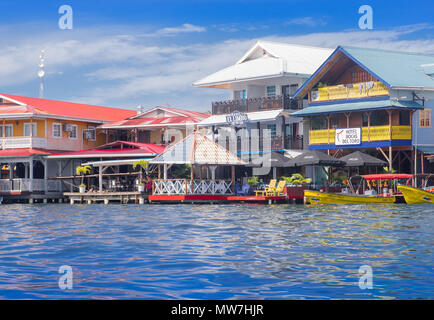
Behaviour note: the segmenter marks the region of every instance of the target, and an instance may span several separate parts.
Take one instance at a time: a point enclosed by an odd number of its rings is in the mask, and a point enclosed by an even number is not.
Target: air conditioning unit
[[[64,131],[72,132],[73,130],[73,126],[70,124],[64,124]]]

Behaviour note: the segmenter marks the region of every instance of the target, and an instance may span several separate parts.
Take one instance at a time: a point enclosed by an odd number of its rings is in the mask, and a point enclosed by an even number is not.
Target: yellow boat
[[[402,185],[398,185],[397,187],[398,189],[403,195],[407,204],[414,204],[429,203],[433,203],[434,199],[434,193],[429,192],[422,189],[406,186]]]
[[[392,195],[387,197],[372,196],[356,195],[351,195],[330,193],[308,190],[304,191],[305,202],[312,204],[348,204],[371,203],[396,203],[396,197]]]

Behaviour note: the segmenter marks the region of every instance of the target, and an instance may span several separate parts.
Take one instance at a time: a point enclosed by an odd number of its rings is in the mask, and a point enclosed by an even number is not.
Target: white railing
[[[45,138],[33,137],[9,137],[5,138],[0,138],[0,142],[2,150],[3,149],[27,148],[46,148],[47,143]]]
[[[15,179],[0,179],[0,192],[29,192],[31,189],[31,179],[17,178]],[[47,180],[47,192],[61,192],[61,186],[60,181]],[[45,191],[45,179],[33,179],[33,192],[41,192]]]
[[[177,179],[169,179],[163,180],[159,179],[153,181],[153,195],[168,195],[191,194],[233,194],[231,187],[233,182],[224,180],[199,180]]]

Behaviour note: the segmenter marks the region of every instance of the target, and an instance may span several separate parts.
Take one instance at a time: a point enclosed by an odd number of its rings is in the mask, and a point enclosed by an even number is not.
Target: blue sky
[[[225,90],[196,88],[191,86],[192,82],[233,63],[258,39],[262,39],[334,48],[340,44],[434,53],[434,42],[433,1],[289,1],[113,1],[26,1],[0,1],[2,16],[0,23],[0,92],[32,96],[38,96],[39,82],[37,77],[39,52],[43,47],[46,51],[46,98],[120,107],[134,108],[140,104],[149,108],[159,104],[201,111],[210,110],[211,101],[225,99],[229,96]],[[359,13],[358,8],[364,4],[372,5],[374,16],[374,30],[363,31],[358,28]],[[73,8],[73,30],[59,30],[58,25],[58,8],[65,3]]]

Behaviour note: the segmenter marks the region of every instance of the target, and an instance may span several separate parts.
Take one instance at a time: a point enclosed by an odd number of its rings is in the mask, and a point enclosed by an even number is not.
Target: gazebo
[[[150,164],[158,165],[158,179],[153,181],[153,195],[159,195],[199,194],[234,194],[235,172],[235,166],[246,165],[241,159],[220,145],[196,131],[187,137],[170,147],[150,161]],[[168,179],[168,171],[173,164],[187,164],[191,166],[190,179]],[[216,169],[220,166],[231,166],[231,180],[217,179],[215,175]],[[194,175],[194,167],[205,167],[211,171],[211,179],[203,179],[202,174],[202,169],[198,180]],[[163,177],[161,180],[161,171],[163,171]]]

